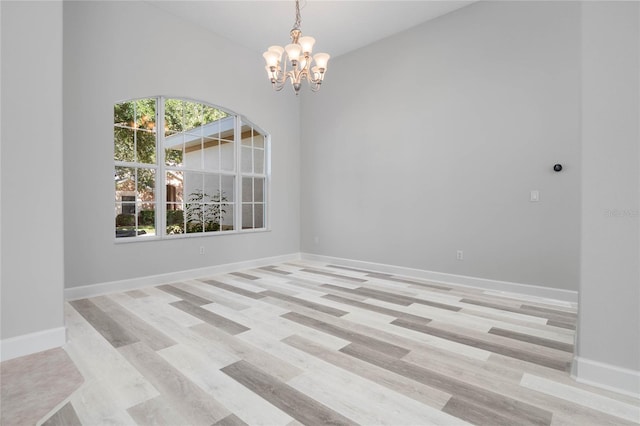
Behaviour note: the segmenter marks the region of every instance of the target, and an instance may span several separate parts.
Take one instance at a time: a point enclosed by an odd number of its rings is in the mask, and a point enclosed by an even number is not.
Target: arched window
[[[115,238],[174,238],[182,236],[206,235],[268,229],[269,135],[240,116],[209,104],[183,99],[155,97],[125,101],[114,105],[115,221]]]

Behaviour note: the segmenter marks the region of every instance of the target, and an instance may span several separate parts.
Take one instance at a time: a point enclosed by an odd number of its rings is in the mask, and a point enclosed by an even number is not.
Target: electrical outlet
[[[456,256],[457,260],[461,261],[462,260],[464,259],[463,251],[461,250],[457,250]]]
[[[202,245],[199,249],[199,253],[200,255],[204,255],[205,253],[205,249]]]

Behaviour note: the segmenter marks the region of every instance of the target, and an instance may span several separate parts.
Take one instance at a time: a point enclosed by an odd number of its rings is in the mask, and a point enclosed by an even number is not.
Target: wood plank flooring
[[[69,302],[65,308],[69,340],[65,349],[84,377],[85,383],[46,424],[68,424],[177,425],[350,425],[354,424],[379,425],[623,425],[640,424],[639,400],[574,382],[568,373],[572,356],[577,307],[564,303],[531,298],[523,299],[493,295],[478,289],[442,285],[417,279],[308,261],[298,261]]]
[[[13,359],[0,363],[0,425],[7,426],[36,424],[41,418],[49,416],[70,395],[82,384],[83,378],[71,359],[63,349],[59,348],[52,349]],[[56,421],[60,419],[70,420],[66,424],[72,425],[72,414],[63,406],[49,424],[56,425]]]

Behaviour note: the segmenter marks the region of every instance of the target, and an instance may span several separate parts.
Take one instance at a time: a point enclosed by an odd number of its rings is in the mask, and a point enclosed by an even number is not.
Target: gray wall
[[[479,2],[332,61],[322,91],[312,95],[304,94],[302,109],[302,251],[312,253],[578,291],[580,225],[580,4],[576,2]],[[540,190],[540,203],[529,202],[530,190]],[[565,168],[560,174],[552,171],[554,163],[562,163]],[[457,262],[455,250],[463,250],[465,259]]]
[[[582,26],[583,30],[582,57],[583,68],[582,179],[582,253],[579,324],[578,357],[640,372],[640,149],[640,4],[636,2],[587,2],[583,4]],[[640,392],[636,378],[636,392]]]
[[[144,2],[66,2],[64,6],[64,183],[66,288],[172,272],[299,252],[299,110],[298,101],[288,93],[273,93],[265,77],[263,61],[259,54],[240,47]],[[122,244],[115,244],[113,226],[113,146],[112,125],[113,103],[122,100],[156,95],[180,96],[213,103],[243,115],[272,135],[272,232]],[[200,246],[205,247],[205,255],[199,255]]]
[[[62,139],[62,2],[12,2],[0,1],[2,62],[1,69],[1,186],[1,321],[0,336],[2,340],[32,333],[63,327],[63,268]]]

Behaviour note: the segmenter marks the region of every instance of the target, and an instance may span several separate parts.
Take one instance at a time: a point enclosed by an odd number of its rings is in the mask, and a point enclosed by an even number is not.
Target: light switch
[[[538,202],[539,200],[539,190],[531,190],[530,193],[530,201],[533,202]]]

